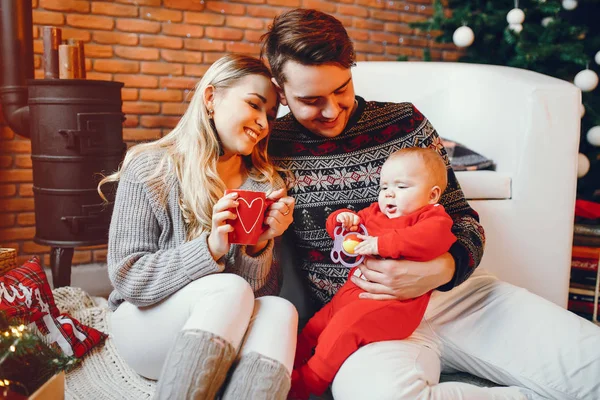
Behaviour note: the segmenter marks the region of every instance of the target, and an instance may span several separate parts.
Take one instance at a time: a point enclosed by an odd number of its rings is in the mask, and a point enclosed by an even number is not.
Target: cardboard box
[[[55,375],[51,378],[34,393],[29,397],[29,400],[64,400],[65,388],[65,372],[61,372]]]

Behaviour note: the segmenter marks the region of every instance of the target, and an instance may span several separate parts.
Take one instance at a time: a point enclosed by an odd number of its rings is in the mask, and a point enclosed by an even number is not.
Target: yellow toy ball
[[[355,247],[362,241],[355,235],[348,235],[344,240],[342,244],[342,246],[345,252],[349,254],[354,254],[354,251]]]

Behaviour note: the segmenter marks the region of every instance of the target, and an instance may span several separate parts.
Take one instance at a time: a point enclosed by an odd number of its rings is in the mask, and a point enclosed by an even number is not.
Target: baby
[[[326,227],[332,238],[335,227],[340,225],[349,231],[357,231],[360,223],[364,224],[369,235],[356,235],[361,241],[354,249],[355,254],[418,261],[429,261],[447,252],[457,238],[451,233],[453,221],[438,202],[447,184],[447,172],[445,164],[440,155],[433,149],[415,147],[399,150],[390,155],[381,168],[379,201],[357,213],[346,209],[337,210],[328,217]],[[337,372],[345,360],[360,347],[373,342],[404,339],[411,335],[421,322],[429,300],[430,293],[409,300],[375,300],[358,298],[364,291],[348,279],[329,303],[312,317],[299,335],[292,377],[292,386],[289,397],[295,399],[307,399],[311,393],[321,395],[333,380]],[[355,267],[349,271],[349,276],[355,275],[364,279],[359,268]]]

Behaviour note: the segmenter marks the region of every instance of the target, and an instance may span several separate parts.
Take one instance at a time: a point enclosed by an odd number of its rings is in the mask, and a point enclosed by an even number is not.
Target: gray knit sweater
[[[192,240],[186,242],[186,228],[179,205],[180,190],[175,173],[166,167],[156,178],[152,178],[160,159],[160,151],[145,152],[133,160],[122,173],[118,186],[110,228],[107,260],[109,276],[114,289],[109,298],[109,305],[114,311],[123,300],[138,306],[147,306],[157,303],[193,281],[210,274],[222,272],[234,273],[246,279],[254,290],[256,296],[278,294],[281,282],[281,271],[274,255],[274,241],[270,240],[266,248],[256,256],[246,254],[246,246],[232,245],[229,253],[216,262],[209,252],[207,243],[208,233],[204,233]],[[258,183],[248,178],[239,189],[269,192],[272,188],[266,183]]]

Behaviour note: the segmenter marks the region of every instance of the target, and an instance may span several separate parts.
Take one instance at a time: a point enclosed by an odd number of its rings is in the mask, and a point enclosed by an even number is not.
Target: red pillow
[[[26,324],[35,323],[40,332],[45,336],[45,341],[57,345],[68,356],[82,357],[95,346],[104,341],[107,335],[93,328],[84,325],[66,314],[61,314],[56,306],[53,295],[46,276],[37,257],[33,258],[21,266],[13,269],[0,277],[0,311],[4,312],[9,319],[17,318]]]

